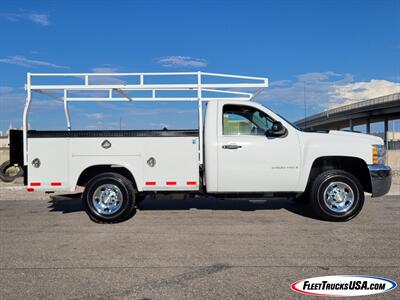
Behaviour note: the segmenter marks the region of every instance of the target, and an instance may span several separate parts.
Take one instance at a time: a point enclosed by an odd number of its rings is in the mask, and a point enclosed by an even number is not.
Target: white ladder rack
[[[27,73],[27,82],[26,87],[27,95],[23,118],[24,154],[24,163],[27,164],[27,141],[28,119],[33,92],[49,96],[64,103],[64,109],[68,131],[72,129],[68,106],[68,102],[81,101],[101,101],[105,102],[118,101],[198,101],[199,141],[200,164],[203,162],[202,145],[203,122],[202,117],[202,101],[231,100],[251,100],[262,90],[268,87],[268,78],[201,72],[166,72],[164,73]],[[83,81],[80,84],[34,84],[36,80],[43,77],[52,78],[66,78]],[[156,78],[162,82],[166,82],[179,76],[186,78],[185,83],[149,83]],[[182,91],[192,91],[195,95],[163,96],[163,91],[174,91],[178,94]],[[131,94],[136,91],[145,91],[148,95],[135,96]],[[231,90],[233,89],[255,89],[255,93]],[[213,82],[207,83],[211,79],[224,79],[223,82],[217,83]],[[91,93],[94,95],[84,96],[78,96],[79,92]],[[100,97],[95,93],[100,91],[105,92],[105,96]],[[222,97],[206,96],[211,93]],[[101,84],[102,79],[111,83]],[[62,91],[62,96],[55,94]],[[234,82],[229,82],[230,78]]]

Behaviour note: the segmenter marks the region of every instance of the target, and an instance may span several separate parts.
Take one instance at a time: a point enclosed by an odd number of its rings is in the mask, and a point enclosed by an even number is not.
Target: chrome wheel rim
[[[348,211],[352,207],[354,200],[354,192],[352,188],[347,184],[343,182],[331,182],[326,188],[324,192],[324,201],[327,207],[332,211],[338,213],[343,213]]]
[[[122,193],[119,187],[113,184],[105,184],[98,187],[93,194],[92,201],[94,207],[96,211],[100,214],[105,215],[109,215],[113,214],[118,211],[121,207],[123,198]]]

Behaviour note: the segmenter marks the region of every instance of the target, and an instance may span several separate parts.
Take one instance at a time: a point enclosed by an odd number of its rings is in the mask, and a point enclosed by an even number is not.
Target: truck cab
[[[148,194],[165,193],[188,193],[220,195],[226,197],[256,195],[261,197],[288,196],[299,202],[307,202],[319,218],[334,221],[346,221],[355,217],[361,210],[364,204],[364,192],[371,193],[373,197],[380,197],[389,191],[391,183],[391,170],[385,163],[385,149],[381,138],[358,133],[337,131],[307,132],[297,128],[288,121],[259,103],[252,101],[255,95],[244,91],[232,92],[231,88],[265,88],[269,84],[266,78],[196,72],[192,73],[71,74],[35,74],[40,76],[80,76],[84,78],[84,85],[31,85],[31,78],[34,74],[28,74],[27,89],[27,103],[25,107],[23,132],[12,133],[11,153],[12,163],[24,166],[28,191],[40,190],[49,191],[74,191],[78,185],[85,187],[82,199],[86,211],[91,219],[97,222],[108,223],[120,222],[129,218],[139,202]],[[68,110],[68,101],[198,101],[198,130],[166,130],[82,131],[72,130]],[[32,99],[32,92],[64,90],[63,100],[67,124],[67,131],[34,131],[27,128],[30,103]],[[101,85],[90,84],[90,76],[119,76],[134,76],[139,79],[139,84]],[[190,84],[146,84],[146,77],[173,75],[195,76],[197,82]],[[109,98],[76,98],[68,95],[68,90],[109,91]],[[156,92],[167,89],[193,91],[197,93],[194,97],[157,98]],[[243,79],[246,83],[204,83],[207,77]],[[130,97],[127,91],[153,91],[148,98]],[[205,117],[203,120],[203,102],[207,103]],[[218,93],[218,97],[204,95],[208,93]]]
[[[257,102],[244,102],[221,101],[208,104],[205,125],[205,149],[207,192],[303,192],[307,186],[310,172],[323,162],[327,165],[341,162],[349,167],[341,166],[347,170],[353,169],[353,174],[359,169],[365,171],[375,168],[374,155],[384,158],[383,142],[381,138],[369,135],[352,132],[331,131],[309,132],[303,131],[272,111]],[[372,186],[367,184],[369,175],[363,177],[365,191],[372,193]],[[381,194],[374,187],[376,197]],[[382,158],[380,164],[384,163]]]
[[[301,166],[301,155],[298,130],[262,105],[255,102],[247,102],[220,101],[208,103],[205,124],[205,160],[207,192],[223,192],[227,193],[236,192],[293,192],[298,191]],[[279,132],[273,130],[274,125],[280,127]]]
[[[205,155],[207,191],[221,193],[269,192],[275,194],[296,194],[296,198],[310,203],[319,217],[331,220],[342,221],[351,219],[361,210],[364,200],[364,192],[371,193],[373,197],[382,196],[389,191],[391,183],[391,169],[384,165],[385,155],[383,140],[378,137],[352,132],[331,131],[313,132],[302,131],[280,116],[258,103],[252,102],[240,102],[220,101],[208,104],[205,129]]]

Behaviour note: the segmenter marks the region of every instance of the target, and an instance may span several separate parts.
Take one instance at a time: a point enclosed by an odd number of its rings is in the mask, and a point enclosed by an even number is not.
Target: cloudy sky
[[[259,96],[259,101],[293,121],[326,109],[349,103],[400,91],[400,0],[331,1],[291,0],[279,1],[126,1],[86,0],[23,1],[1,0],[0,12],[0,130],[4,131],[9,125],[20,126],[25,95],[23,87],[26,79],[26,72],[146,72],[155,71],[204,71],[270,77],[271,87]],[[165,126],[172,128],[196,127],[195,106],[190,103],[159,103],[155,104],[137,103],[112,104],[73,104],[71,108],[73,129],[161,128]],[[32,128],[65,129],[62,105],[42,97],[36,97],[30,121]]]

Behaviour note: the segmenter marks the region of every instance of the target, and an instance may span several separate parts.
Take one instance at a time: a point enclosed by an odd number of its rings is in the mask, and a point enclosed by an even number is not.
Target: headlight
[[[373,145],[372,148],[372,161],[374,165],[384,165],[386,161],[386,150],[384,145]]]

